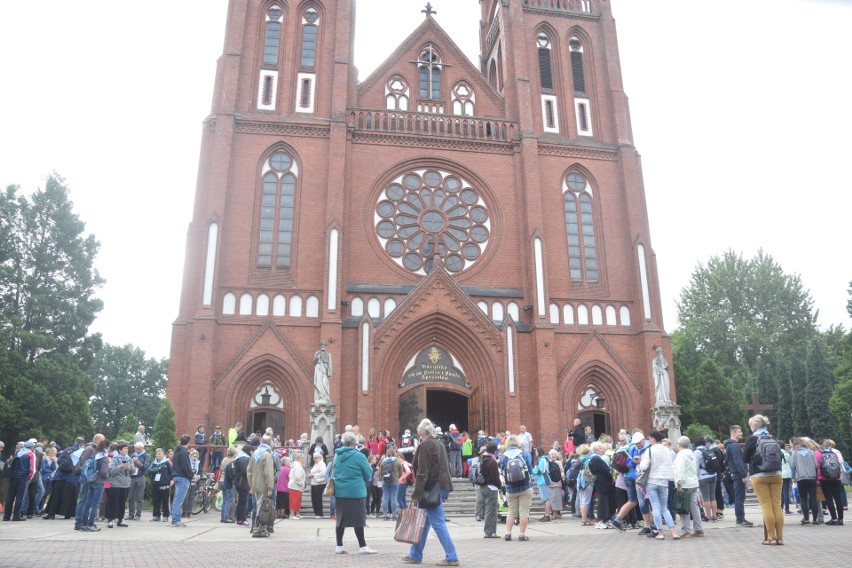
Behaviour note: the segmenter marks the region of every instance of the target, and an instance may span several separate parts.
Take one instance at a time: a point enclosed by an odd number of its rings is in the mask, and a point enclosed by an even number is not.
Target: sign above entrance
[[[451,355],[435,345],[422,351],[415,357],[414,364],[407,369],[400,384],[401,387],[421,383],[446,384],[453,384],[465,387],[470,387],[465,378],[463,371],[454,365],[454,361]]]

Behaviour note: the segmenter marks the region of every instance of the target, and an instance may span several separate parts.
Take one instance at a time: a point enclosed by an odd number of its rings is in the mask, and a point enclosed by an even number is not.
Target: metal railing
[[[349,125],[358,130],[378,132],[442,136],[475,140],[510,142],[515,137],[516,127],[514,122],[490,118],[391,110],[356,109],[349,112]]]

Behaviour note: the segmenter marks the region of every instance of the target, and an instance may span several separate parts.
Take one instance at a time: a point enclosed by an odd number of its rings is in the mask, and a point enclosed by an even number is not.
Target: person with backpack
[[[764,521],[764,545],[783,545],[783,533],[784,517],[781,505],[781,491],[783,485],[781,471],[781,447],[779,443],[768,431],[769,421],[767,417],[758,414],[751,417],[748,422],[753,435],[747,440],[743,453],[743,459],[749,466],[753,488],[761,507]]]
[[[632,509],[638,505],[645,525],[640,532],[641,535],[646,535],[652,532],[652,517],[649,504],[642,491],[636,489],[636,467],[640,461],[643,454],[649,447],[642,430],[635,430],[630,439],[631,444],[615,453],[613,461],[613,468],[617,471],[623,469],[621,453],[627,453],[627,469],[623,473],[623,479],[627,496],[627,501],[616,513],[608,524],[623,532],[626,528],[624,522],[628,517]]]
[[[481,503],[481,507],[477,509],[484,520],[484,538],[497,538],[498,498],[498,493],[502,485],[499,466],[495,456],[498,446],[493,442],[488,442],[482,448],[476,467],[478,474],[475,482],[477,493],[477,503]]]
[[[533,458],[534,465],[532,473],[535,477],[536,484],[538,488],[540,498],[545,510],[544,515],[538,520],[541,522],[550,522],[552,513],[550,505],[550,488],[551,480],[549,472],[549,457],[542,446],[532,450],[535,452]]]
[[[549,475],[551,482],[549,488],[549,503],[551,511],[551,518],[562,519],[562,511],[564,507],[563,496],[563,490],[564,472],[562,464],[559,459],[559,453],[557,449],[552,449],[548,452],[549,464],[548,462],[549,471]]]
[[[10,457],[4,469],[4,475],[8,471],[9,487],[4,512],[4,521],[22,521],[28,520],[23,513],[29,504],[29,482],[36,475],[35,464],[35,456],[33,450],[35,443],[28,441],[22,444],[16,451],[13,457]]]
[[[505,487],[509,508],[506,520],[506,533],[503,540],[511,541],[515,518],[519,518],[519,533],[518,540],[528,542],[529,538],[526,534],[532,498],[531,480],[530,473],[533,469],[532,455],[521,449],[521,442],[516,435],[509,435],[505,440],[506,449],[499,463],[505,482]]]
[[[697,436],[693,441],[695,461],[698,467],[699,488],[704,507],[704,516],[703,520],[712,523],[717,522],[717,507],[715,491],[718,473],[721,469],[721,459],[716,449],[706,442],[704,436]]]
[[[792,474],[799,493],[801,511],[803,515],[801,525],[811,525],[810,515],[812,512],[813,524],[817,524],[820,506],[816,496],[817,472],[819,466],[814,453],[808,446],[805,440],[801,438],[794,438],[792,442],[793,448],[791,463]]]
[[[681,539],[668,507],[669,481],[674,482],[673,462],[670,449],[663,444],[663,435],[657,430],[653,430],[649,433],[650,447],[643,455],[638,468],[642,472],[649,471],[646,487],[647,496],[651,503],[653,517],[657,532],[648,534],[649,538],[653,537],[659,540],[665,540],[665,535],[663,529],[663,521],[669,529],[673,540]]]
[[[455,424],[450,424],[448,432],[446,437],[447,441],[448,454],[450,470],[452,478],[464,478],[464,470],[462,462],[462,447],[463,441],[460,433]]]
[[[107,451],[111,443],[101,434],[96,434],[93,440],[93,444],[84,450],[78,463],[82,464],[80,478],[80,491],[75,519],[75,530],[91,532],[97,532],[101,529],[94,524],[104,490],[104,485],[109,476],[109,463]]]
[[[236,490],[234,484],[234,470],[228,466],[234,462],[238,450],[234,447],[229,447],[227,451],[227,456],[222,459],[217,466],[221,469],[220,480],[220,486],[222,493],[222,503],[220,519],[220,523],[236,523],[231,517],[232,510],[235,511],[234,504]]]
[[[609,464],[604,455],[609,445],[599,442],[593,442],[590,446],[590,460],[587,467],[588,473],[594,477],[593,485],[597,497],[598,509],[596,529],[605,529],[609,526],[605,520],[611,518],[614,513],[614,479]]]
[[[384,514],[386,520],[395,520],[397,513],[397,500],[399,489],[400,479],[403,473],[402,463],[403,461],[397,454],[395,448],[391,447],[386,450],[386,455],[381,461],[379,466],[382,483],[382,498],[380,514]]]
[[[844,490],[841,481],[844,460],[839,451],[833,448],[831,440],[825,439],[822,443],[821,450],[814,452],[816,460],[819,465],[817,471],[819,484],[822,489],[831,518],[825,525],[844,525],[844,508],[841,494]]]
[[[407,508],[406,496],[407,488],[414,484],[414,473],[411,463],[406,459],[402,459],[402,476],[400,477],[397,492],[397,509],[400,510]]]

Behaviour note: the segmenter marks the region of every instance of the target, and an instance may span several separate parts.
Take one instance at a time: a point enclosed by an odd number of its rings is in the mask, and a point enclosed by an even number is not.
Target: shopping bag
[[[394,541],[412,544],[419,543],[425,527],[426,515],[420,508],[414,507],[409,507],[398,512],[397,522],[394,534]]]

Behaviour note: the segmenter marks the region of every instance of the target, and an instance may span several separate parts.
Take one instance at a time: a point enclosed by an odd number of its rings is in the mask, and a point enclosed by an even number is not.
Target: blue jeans
[[[398,488],[397,497],[397,506],[398,510],[406,509],[407,507],[406,499],[407,483],[400,483]]]
[[[663,519],[667,525],[672,530],[675,526],[673,519],[667,506],[669,490],[668,485],[659,485],[649,482],[646,486],[648,497],[651,502],[654,522],[658,530],[663,530]]]
[[[734,503],[736,522],[740,523],[744,521],[745,519],[744,505],[746,496],[746,487],[743,479],[738,477],[733,477],[734,495]]]
[[[79,524],[87,526],[94,526],[101,504],[101,497],[103,497],[104,491],[104,483],[88,483],[89,489],[86,499],[86,503],[83,507],[83,522]],[[83,495],[81,492],[80,494],[81,498]]]
[[[78,501],[75,512],[75,526],[80,526],[85,524],[85,520],[83,514],[88,496],[89,489],[89,485],[81,475],[79,483],[79,488]]]
[[[781,501],[782,507],[785,513],[789,513],[790,496],[791,478],[783,478],[782,487]]]
[[[223,522],[229,520],[230,510],[234,500],[235,488],[231,488],[229,489],[222,489],[222,496],[223,500],[222,503],[221,516],[220,518]]]
[[[188,492],[190,484],[190,479],[183,477],[174,477],[173,479],[175,490],[171,513],[172,519],[172,524],[177,524],[181,522],[181,509]]]
[[[382,504],[381,509],[381,513],[395,516],[397,511],[397,503],[398,483],[392,482],[383,482]]]
[[[425,508],[426,518],[424,530],[419,543],[411,545],[409,555],[413,560],[422,561],[423,555],[423,551],[428,535],[430,527],[433,528],[445,552],[445,561],[458,561],[458,557],[445,522],[445,517],[443,505],[443,500],[447,498],[448,493],[442,490],[441,493],[441,504],[433,508]]]

